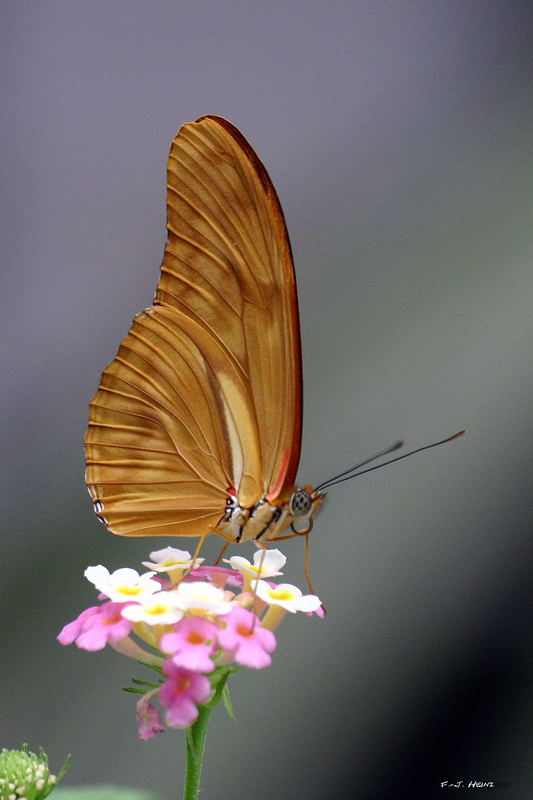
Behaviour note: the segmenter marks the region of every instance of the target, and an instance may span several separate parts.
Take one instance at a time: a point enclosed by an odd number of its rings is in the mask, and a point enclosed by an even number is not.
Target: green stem
[[[205,741],[211,708],[206,706],[199,707],[199,716],[193,725],[186,729],[186,742],[187,762],[183,800],[197,800],[199,791],[203,757],[205,746]]]

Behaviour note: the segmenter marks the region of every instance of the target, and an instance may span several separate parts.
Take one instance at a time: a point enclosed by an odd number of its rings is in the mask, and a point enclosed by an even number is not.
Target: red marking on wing
[[[290,455],[288,450],[284,450],[280,471],[274,485],[273,490],[266,495],[267,502],[274,502],[279,496],[284,484],[289,464]]]

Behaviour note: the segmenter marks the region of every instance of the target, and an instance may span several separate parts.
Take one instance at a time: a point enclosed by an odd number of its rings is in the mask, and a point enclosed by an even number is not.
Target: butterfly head
[[[319,509],[326,494],[317,491],[308,485],[304,487],[295,489],[289,501],[289,505],[290,513],[294,519],[291,524],[291,528],[294,533],[303,535],[311,531],[313,524],[313,518]]]

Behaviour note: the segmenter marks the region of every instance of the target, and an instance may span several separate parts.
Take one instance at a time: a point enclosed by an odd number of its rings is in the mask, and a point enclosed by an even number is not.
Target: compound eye
[[[312,508],[312,498],[309,492],[304,489],[298,489],[292,496],[290,502],[291,513],[296,517],[304,517],[309,514]]]

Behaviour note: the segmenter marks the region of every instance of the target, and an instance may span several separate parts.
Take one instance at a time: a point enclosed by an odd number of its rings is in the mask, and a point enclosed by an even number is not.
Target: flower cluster
[[[274,631],[287,613],[299,611],[324,615],[319,598],[314,595],[305,595],[292,584],[277,584],[267,579],[280,575],[286,559],[279,550],[257,550],[252,563],[240,556],[228,559],[229,568],[202,566],[203,559],[192,560],[188,552],[169,547],[150,553],[151,560],[142,564],[150,570],[141,575],[131,568],[122,568],[111,573],[102,565],[87,567],[85,576],[96,588],[103,603],[86,609],[72,622],[66,625],[57,638],[64,645],[75,642],[78,647],[90,651],[100,650],[108,644],[118,651],[156,670],[160,676],[159,683],[133,681],[144,688],[129,689],[143,695],[137,704],[138,732],[143,741],[164,730],[160,713],[152,702],[157,698],[165,713],[165,723],[172,728],[185,728],[193,724],[199,713],[198,707],[220,701],[228,676],[242,667],[260,669],[270,665],[272,653],[276,646]]]
[[[57,776],[50,772],[47,755],[41,748],[38,755],[29,751],[27,745],[23,745],[21,750],[8,750],[4,748],[0,753],[0,800],[44,800],[59,783],[70,763],[70,756],[67,760]]]

